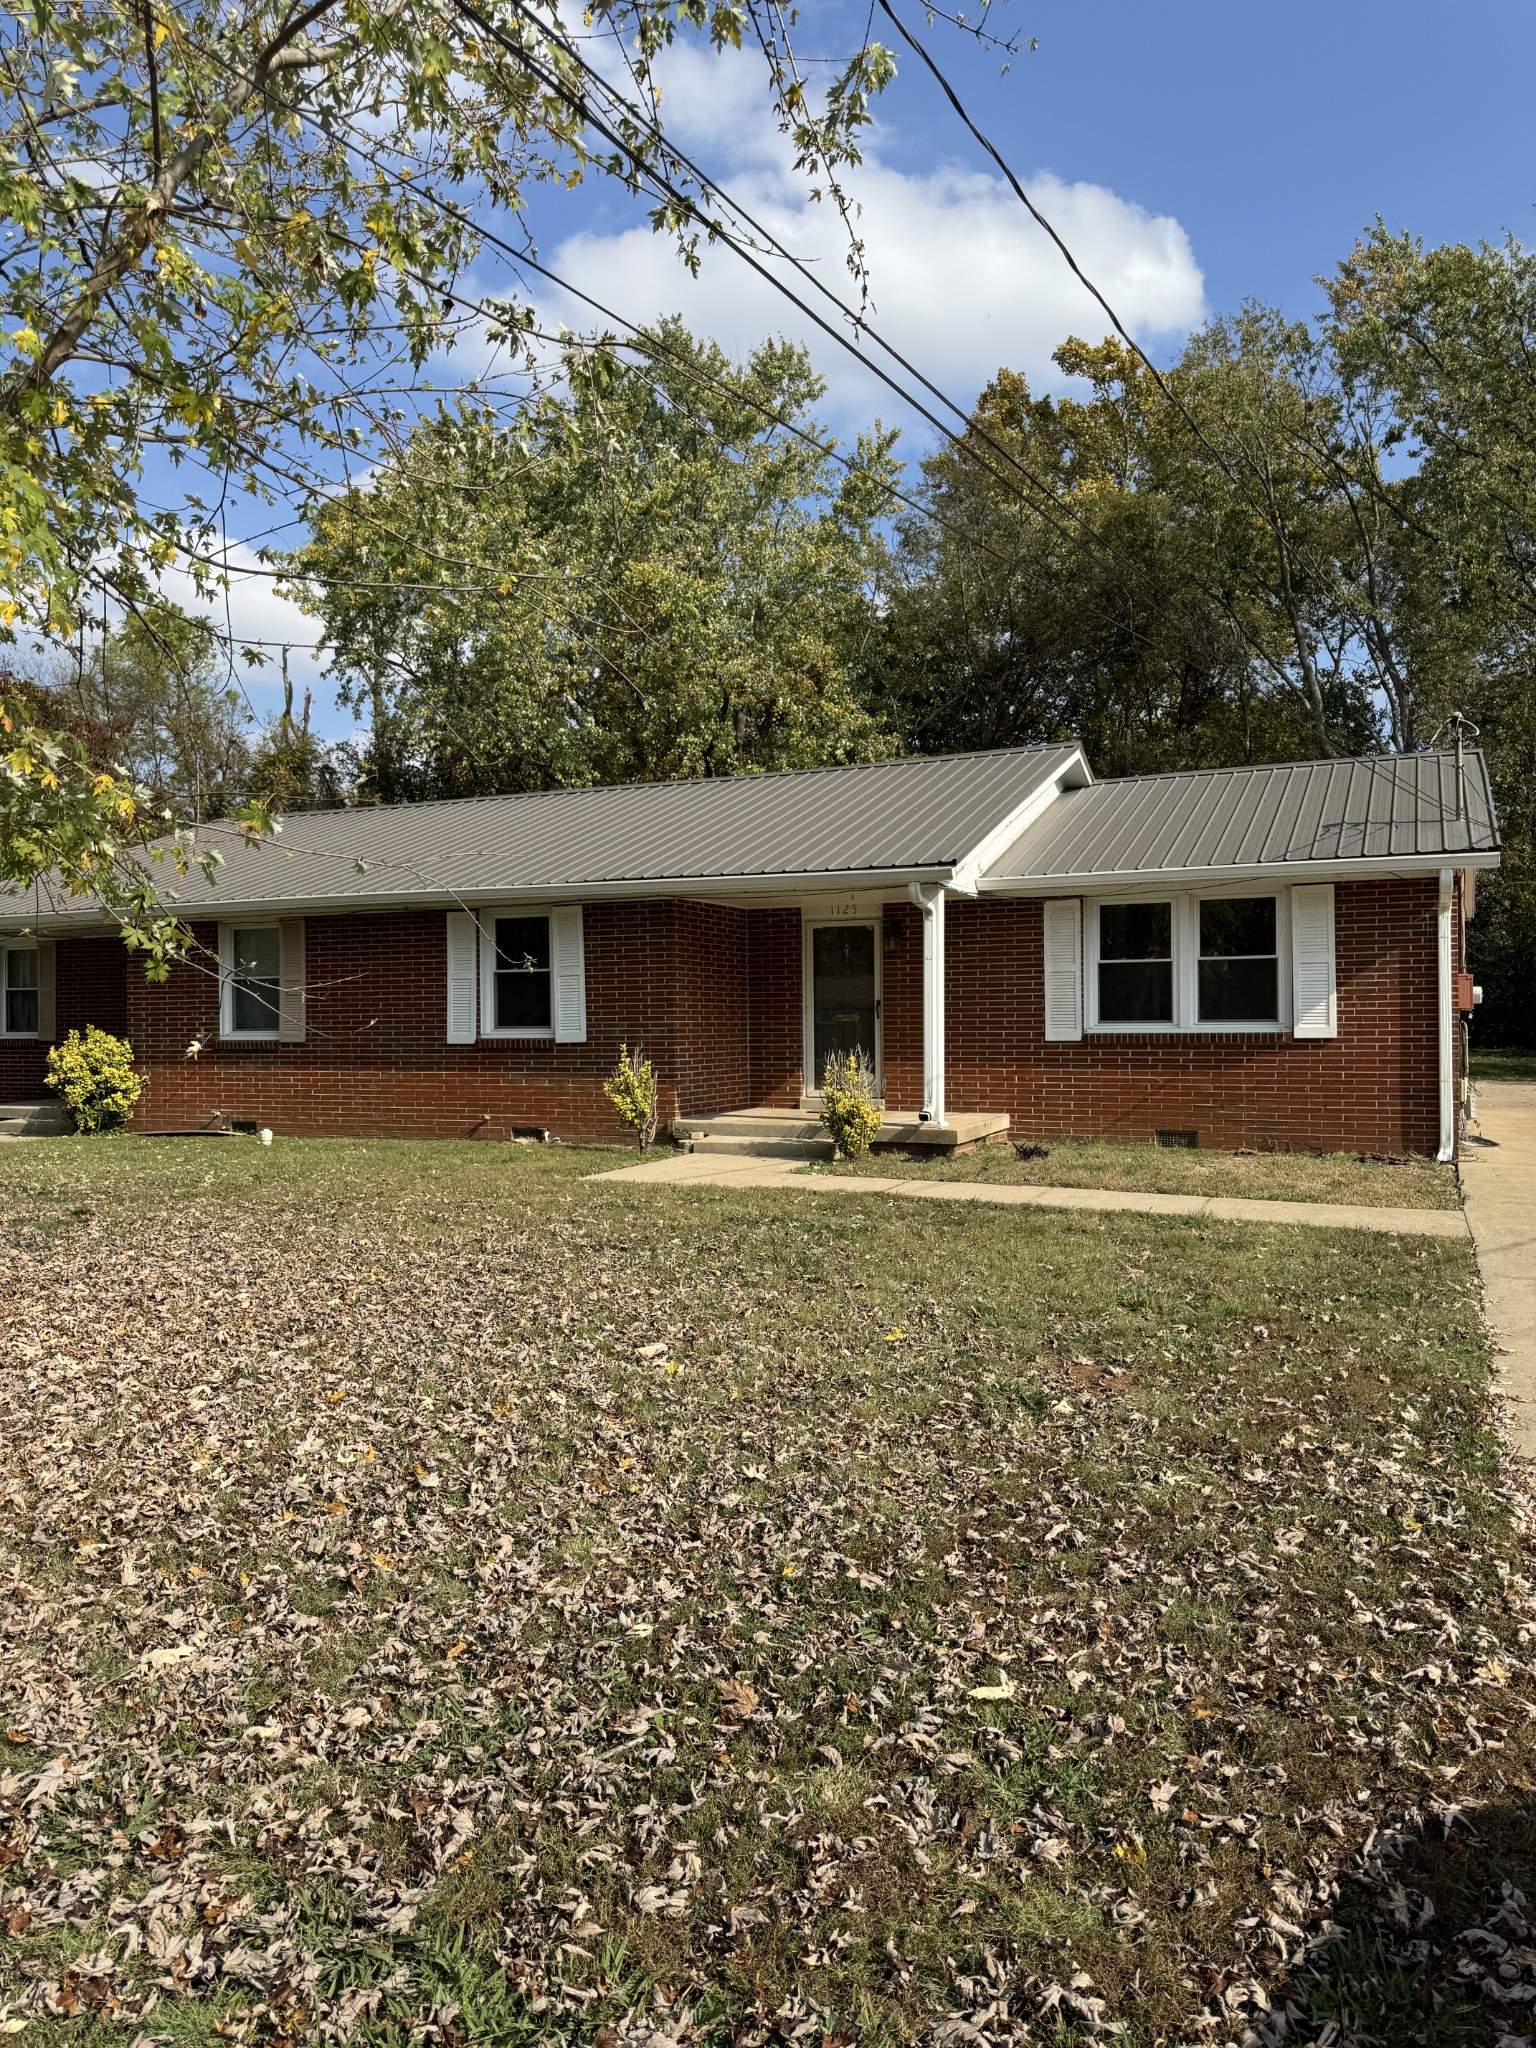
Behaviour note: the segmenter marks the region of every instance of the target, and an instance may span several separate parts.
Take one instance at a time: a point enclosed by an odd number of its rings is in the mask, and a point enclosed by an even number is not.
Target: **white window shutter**
[[[1338,1035],[1335,939],[1335,892],[1332,884],[1296,886],[1291,891],[1293,998],[1293,1033],[1297,1038],[1320,1039]]]
[[[292,918],[279,921],[279,994],[277,1039],[284,1043],[303,1043],[307,1034],[306,929],[303,918]]]
[[[583,913],[579,906],[556,909],[551,915],[551,952],[553,972],[553,1013],[555,1042],[580,1043],[587,1038]]]
[[[446,1042],[456,1044],[475,1043],[478,1038],[477,924],[473,915],[460,912],[447,913],[447,971]]]
[[[43,939],[38,946],[37,974],[38,986],[38,1014],[37,1037],[43,1041],[54,1041],[57,1037],[57,1010],[56,995],[57,983],[55,942]]]
[[[1082,973],[1082,907],[1079,899],[1047,899],[1043,906],[1045,1040],[1050,1041],[1076,1041],[1083,1037]]]

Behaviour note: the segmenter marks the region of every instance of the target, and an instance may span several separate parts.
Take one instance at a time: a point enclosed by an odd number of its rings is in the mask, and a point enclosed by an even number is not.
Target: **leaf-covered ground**
[[[1113,1189],[1225,1197],[1354,1204],[1366,1207],[1455,1209],[1461,1200],[1453,1168],[1422,1158],[1367,1159],[1355,1154],[1243,1153],[1068,1140],[1027,1149],[1031,1156],[1021,1157],[1015,1143],[990,1143],[955,1158],[925,1158],[883,1152],[859,1161],[808,1169],[817,1173]]]
[[[798,1194],[584,1184],[597,1156],[522,1148],[116,1140],[0,1148],[3,1476],[0,1480],[0,2024],[27,2043],[239,2039],[628,2044],[1152,2042],[1491,2043],[1533,2034],[1532,1621],[1516,1501],[1498,1475],[1472,1265],[1460,1244],[1153,1219],[806,1201]]]

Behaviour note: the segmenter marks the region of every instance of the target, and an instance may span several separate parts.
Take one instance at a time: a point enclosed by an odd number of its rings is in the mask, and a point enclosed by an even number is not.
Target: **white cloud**
[[[1022,370],[1036,389],[1063,386],[1050,354],[1069,333],[1096,340],[1109,331],[1106,317],[1000,178],[947,162],[914,174],[883,160],[878,130],[862,164],[845,175],[870,273],[873,324],[904,355],[966,409],[1000,365]],[[903,417],[896,397],[725,247],[704,248],[701,275],[691,279],[669,239],[644,225],[612,232],[581,231],[559,242],[547,259],[551,268],[634,321],[679,311],[690,326],[739,354],[770,332],[804,341],[830,386],[829,407],[841,426],[878,412],[889,421]],[[811,201],[762,105],[762,76],[740,59],[708,59],[690,50],[668,63],[662,107],[670,130],[827,287],[852,304],[845,231],[832,203]],[[1172,216],[1156,216],[1102,185],[1062,180],[1046,171],[1026,180],[1027,189],[1138,339],[1146,343],[1182,336],[1204,316],[1203,279],[1184,228]],[[836,325],[843,320],[782,258],[762,259]],[[573,327],[590,327],[592,316],[561,293],[543,310]],[[862,353],[911,382],[866,338]]]

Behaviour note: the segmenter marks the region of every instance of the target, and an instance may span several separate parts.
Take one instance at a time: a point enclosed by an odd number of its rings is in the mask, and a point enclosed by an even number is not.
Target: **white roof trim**
[[[1448,865],[1458,870],[1499,867],[1501,858],[1498,852],[1447,854],[1443,853],[1351,859],[1301,859],[1285,863],[1174,868],[1146,868],[1047,875],[983,876],[977,884],[980,895],[1079,895],[1131,890],[1144,892],[1247,880],[1288,884],[1293,882],[1362,879],[1406,879],[1439,874]]]
[[[951,886],[961,893],[975,893],[989,864],[1000,858],[1014,841],[1058,800],[1067,787],[1080,788],[1090,786],[1094,779],[1084,752],[1080,746],[1055,774],[1034,790],[959,863]]]

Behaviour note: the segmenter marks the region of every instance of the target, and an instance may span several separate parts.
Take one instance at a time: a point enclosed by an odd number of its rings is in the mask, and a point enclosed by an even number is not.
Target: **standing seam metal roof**
[[[1195,771],[1106,781],[1064,792],[988,870],[987,881],[995,884],[1191,870],[1277,866],[1314,861],[1391,860],[1498,852],[1498,824],[1485,760],[1480,750],[1467,750],[1459,787],[1455,754],[1440,752]]]
[[[711,879],[748,883],[792,875],[848,876],[951,868],[963,861],[1028,800],[1080,756],[1078,747],[1062,745],[920,758],[767,775],[622,786],[293,814],[279,836],[250,843],[228,824],[202,828],[197,841],[218,847],[224,862],[213,885],[196,871],[173,884],[167,869],[154,871],[183,913],[230,904],[370,903],[422,897],[441,901],[617,885],[674,885]]]

